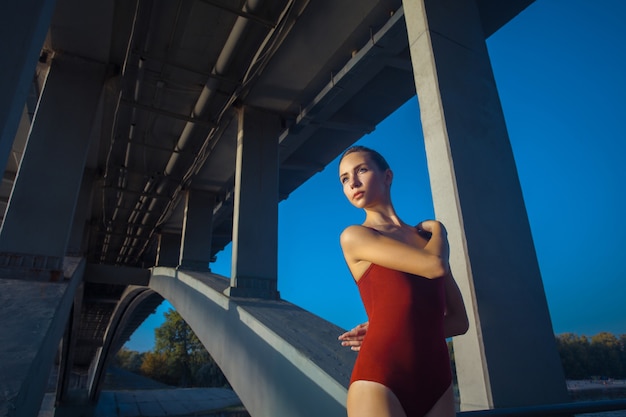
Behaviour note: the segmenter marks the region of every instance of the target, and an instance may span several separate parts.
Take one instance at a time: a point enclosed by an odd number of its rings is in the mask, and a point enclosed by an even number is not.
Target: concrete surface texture
[[[0,278],[0,319],[3,324],[3,330],[0,334],[0,344],[3,350],[0,356],[0,416],[14,415],[15,410],[22,410],[16,415],[34,415],[37,411],[38,401],[44,391],[50,369],[62,335],[65,328],[77,285],[85,263],[79,263],[73,258],[68,260],[69,265],[64,273],[65,280],[53,282],[40,282],[36,279],[14,279],[27,274],[6,267]],[[32,272],[36,277],[38,272]]]
[[[137,390],[131,391],[103,391],[95,409],[94,417],[124,417],[195,416],[222,416],[236,417],[248,415],[234,391],[224,388],[173,388],[169,389]],[[54,417],[54,393],[48,393],[44,398],[39,417]]]

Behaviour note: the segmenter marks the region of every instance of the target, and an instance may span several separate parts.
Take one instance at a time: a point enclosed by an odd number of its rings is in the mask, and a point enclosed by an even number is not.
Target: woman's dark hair
[[[339,161],[340,162],[348,155],[352,153],[358,152],[362,152],[367,153],[375,164],[381,171],[385,171],[391,168],[383,156],[378,152],[370,148],[363,146],[358,145],[350,147],[344,151]]]

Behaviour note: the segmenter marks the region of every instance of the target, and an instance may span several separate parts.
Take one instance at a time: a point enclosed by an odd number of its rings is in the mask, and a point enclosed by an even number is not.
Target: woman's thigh
[[[350,385],[347,398],[347,407],[348,417],[407,417],[396,395],[387,387],[379,383],[371,381],[355,381]]]
[[[444,393],[434,405],[426,414],[424,417],[455,417],[456,415],[455,405],[453,388],[452,383]]]

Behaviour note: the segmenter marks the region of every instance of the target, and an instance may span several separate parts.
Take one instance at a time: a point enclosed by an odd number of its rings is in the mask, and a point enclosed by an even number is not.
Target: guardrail
[[[626,399],[619,399],[617,400],[607,400],[553,404],[536,406],[511,408],[501,408],[484,410],[466,411],[457,413],[457,417],[530,417],[539,416],[543,417],[580,414],[597,413],[626,410]],[[626,411],[623,415],[626,416]]]

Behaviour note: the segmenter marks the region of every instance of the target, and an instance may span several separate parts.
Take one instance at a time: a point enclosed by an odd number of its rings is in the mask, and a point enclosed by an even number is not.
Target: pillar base
[[[276,300],[280,299],[280,294],[276,287],[276,280],[272,279],[254,278],[247,278],[243,279],[239,278],[237,281],[237,285],[228,287],[224,292],[224,294],[230,297],[257,298]]]
[[[63,257],[35,254],[0,252],[0,268],[2,268],[2,275],[4,278],[25,279],[47,281],[59,281],[63,279]]]
[[[177,269],[182,270],[192,271],[199,272],[211,272],[208,261],[201,261],[183,260],[183,263],[178,266]]]

